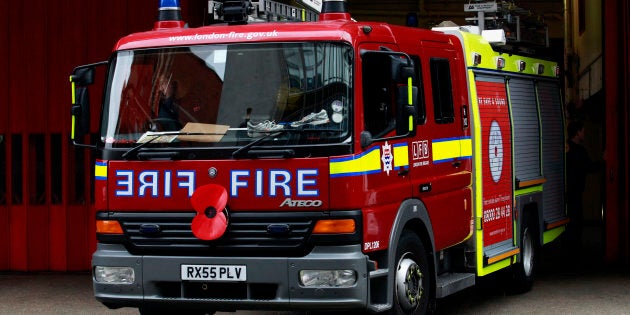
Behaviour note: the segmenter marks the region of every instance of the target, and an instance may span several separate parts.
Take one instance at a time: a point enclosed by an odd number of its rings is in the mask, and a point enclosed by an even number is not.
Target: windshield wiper
[[[221,136],[225,134],[221,133],[214,133],[192,132],[187,132],[169,131],[167,132],[156,132],[146,136],[150,137],[154,137],[147,141],[141,142],[124,153],[122,156],[123,159],[126,159],[133,154],[137,153],[140,149],[153,142],[160,138],[167,136],[171,136],[171,137],[184,135],[189,136],[210,135],[216,135]]]
[[[239,148],[232,153],[232,158],[238,158],[245,154],[249,154],[254,155],[258,157],[263,156],[267,156],[272,157],[280,155],[284,157],[291,157],[295,155],[294,150],[290,149],[264,150],[249,150],[254,146],[258,144],[271,137],[279,136],[286,133],[304,133],[317,131],[330,132],[338,132],[341,130],[335,129],[325,129],[305,128],[303,127],[298,129],[282,129],[274,132],[268,133],[245,145]]]
[[[288,132],[291,129],[283,129],[278,131],[266,134],[259,138],[251,142],[236,150],[232,153],[232,157],[234,158],[238,158],[241,154],[242,153],[247,151],[252,147],[273,136],[278,136]]]

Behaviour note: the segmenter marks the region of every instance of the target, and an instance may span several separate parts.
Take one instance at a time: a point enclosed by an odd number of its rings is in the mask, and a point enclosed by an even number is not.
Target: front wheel
[[[392,314],[402,315],[400,314],[423,314],[427,313],[430,296],[430,275],[427,255],[422,242],[417,235],[408,231],[404,231],[401,236],[396,252],[396,267],[394,281],[394,292]]]

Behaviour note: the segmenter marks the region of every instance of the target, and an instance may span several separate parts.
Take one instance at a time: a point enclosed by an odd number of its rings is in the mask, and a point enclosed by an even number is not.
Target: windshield
[[[285,138],[280,145],[305,145],[347,142],[350,136],[350,109],[352,81],[352,51],[349,45],[333,42],[308,42],[304,43],[271,43],[211,45],[126,51],[117,52],[112,62],[102,118],[101,139],[107,147],[131,147],[144,142],[160,143],[167,146],[229,147],[245,145],[261,137],[280,131],[292,130],[278,134]]]

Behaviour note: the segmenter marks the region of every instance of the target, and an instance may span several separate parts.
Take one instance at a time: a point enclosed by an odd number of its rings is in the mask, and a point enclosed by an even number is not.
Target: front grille
[[[188,299],[221,300],[273,300],[277,298],[278,284],[272,283],[223,283],[219,284],[194,281],[171,282],[161,281],[159,282],[154,282],[155,288],[159,295],[167,299],[179,299],[183,298]]]
[[[302,255],[309,251],[311,246],[308,241],[314,224],[318,219],[330,218],[330,213],[324,212],[294,212],[290,213],[282,212],[230,212],[228,228],[225,233],[220,239],[212,241],[204,241],[195,237],[191,230],[191,223],[196,213],[192,212],[180,212],[176,213],[152,212],[135,213],[123,212],[103,212],[96,215],[99,219],[118,220],[125,231],[125,244],[131,253],[146,255],[150,254],[171,255],[252,255],[262,256],[283,254],[290,256]],[[352,211],[352,218],[357,217],[357,212]],[[142,226],[146,228],[141,231]],[[355,236],[350,239],[355,240]]]

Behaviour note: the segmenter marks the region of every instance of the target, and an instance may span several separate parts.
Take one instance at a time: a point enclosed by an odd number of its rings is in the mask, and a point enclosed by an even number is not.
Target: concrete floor
[[[544,249],[540,266],[534,286],[530,292],[519,295],[507,295],[493,278],[484,279],[475,286],[438,301],[437,314],[630,314],[630,274],[629,270],[603,264],[601,260],[601,234],[599,229],[591,227],[584,235],[582,254],[570,261],[577,261],[575,265],[569,265],[565,256],[561,254],[563,246],[560,242],[554,242]],[[129,308],[109,310],[93,299],[90,274],[84,273],[5,273],[0,275],[0,314],[110,314],[114,315],[129,314],[137,314],[137,310]],[[250,312],[240,311],[235,314],[300,314],[285,312]]]
[[[568,257],[564,252],[565,247],[560,240],[548,245],[543,251],[535,283],[531,291],[521,295],[509,295],[497,285],[496,278],[483,279],[473,287],[441,300],[438,303],[438,314],[630,314],[630,273],[628,269],[603,263],[601,228],[591,226],[586,229],[583,236],[582,253]]]

